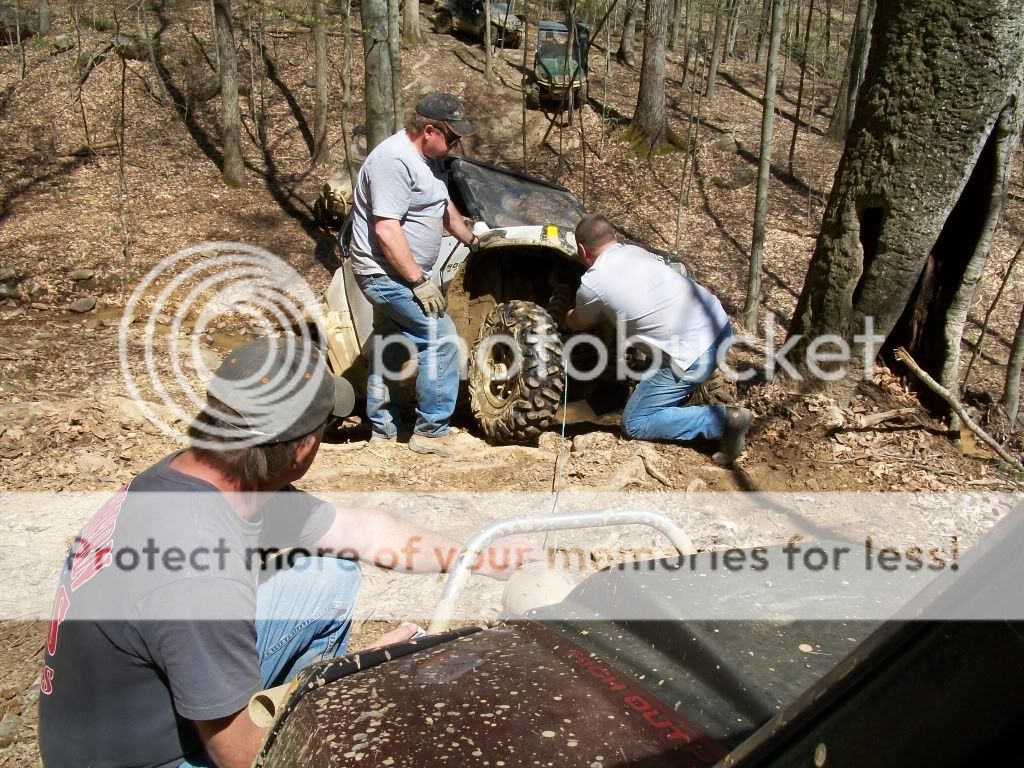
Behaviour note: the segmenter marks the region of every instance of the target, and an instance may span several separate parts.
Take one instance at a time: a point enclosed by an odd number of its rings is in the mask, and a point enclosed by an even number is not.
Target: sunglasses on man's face
[[[447,148],[450,148],[459,141],[461,137],[450,132],[446,130],[440,129],[435,128],[435,130],[443,136],[445,140]]]

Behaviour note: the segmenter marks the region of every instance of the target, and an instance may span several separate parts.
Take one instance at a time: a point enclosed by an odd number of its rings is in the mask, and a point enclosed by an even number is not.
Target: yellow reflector
[[[545,228],[545,236],[549,238],[557,238],[558,232],[557,226],[553,225],[547,225]]]

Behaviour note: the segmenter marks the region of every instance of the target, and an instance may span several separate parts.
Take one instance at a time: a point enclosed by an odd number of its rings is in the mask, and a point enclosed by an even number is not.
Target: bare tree
[[[388,46],[388,13],[387,0],[360,0],[364,57],[364,84],[366,108],[367,152],[394,132],[396,117],[394,113],[393,84],[391,68],[391,58]]]
[[[684,0],[674,0],[674,8],[672,17],[671,34],[669,45],[670,50],[675,51],[678,43],[678,37],[680,26],[680,17],[682,13],[682,8]]]
[[[739,22],[743,8],[744,0],[731,0],[728,15],[728,22],[722,54],[722,61],[734,55],[739,26]]]
[[[721,52],[723,33],[723,18],[725,10],[724,6],[727,0],[718,0],[715,7],[714,28],[711,52],[710,51],[709,67],[705,95],[708,100],[713,100],[719,59]]]
[[[778,59],[784,23],[784,0],[774,0],[771,17],[770,38],[766,69],[763,111],[761,129],[761,142],[756,193],[752,243],[747,295],[743,311],[743,323],[750,330],[756,330],[760,300],[762,268],[768,200],[768,190],[770,174]]]
[[[770,37],[770,23],[772,4],[772,0],[762,0],[762,6],[758,31],[756,54],[755,60],[757,64],[762,65],[766,63]]]
[[[490,83],[493,75],[492,46],[492,38],[491,9],[490,0],[484,0],[485,25],[484,34],[485,62],[485,82]]]
[[[420,44],[423,40],[423,35],[420,24],[420,19],[419,0],[404,0],[403,37],[404,42],[410,46],[415,46]]]
[[[665,108],[665,71],[668,0],[647,0],[645,19],[645,38],[637,104],[630,125],[630,132],[635,140],[653,152],[663,148],[671,139],[666,121]]]
[[[809,45],[812,20],[813,16],[815,0],[810,0],[801,58],[801,70],[798,89],[796,108],[793,124],[793,128],[788,158],[788,171],[792,176],[795,151],[799,129],[804,92],[805,79],[808,66]]]
[[[216,39],[220,65],[219,70],[222,107],[223,179],[229,186],[243,186],[245,182],[245,173],[241,142],[241,124],[238,97],[238,84],[237,61],[234,39],[230,0],[214,0]]]
[[[1020,384],[1022,368],[1024,361],[1024,307],[1022,307],[1020,319],[1015,334],[1007,366],[1004,390],[1001,403],[1011,424],[1011,431],[1014,427],[1018,416],[1020,399]]]
[[[636,31],[636,12],[635,8],[637,0],[626,0],[622,30],[619,47],[616,56],[617,60],[624,65],[635,66],[634,47],[634,42]]]
[[[45,35],[49,33],[50,29],[51,20],[49,2],[48,0],[39,0],[38,11],[38,34]]]
[[[865,72],[875,5],[875,0],[859,0],[854,25],[854,31],[850,46],[846,70],[839,92],[835,109],[826,134],[839,141],[845,139],[851,124],[861,83]]]
[[[401,77],[401,61],[400,28],[401,19],[400,0],[387,0],[388,24],[388,53],[391,64],[393,115],[392,131],[398,130],[404,120],[404,110],[402,98]]]
[[[327,79],[327,38],[325,25],[323,0],[313,0],[314,23],[313,28],[315,68],[314,142],[312,164],[317,167],[330,161],[330,149],[327,139],[328,84]]]

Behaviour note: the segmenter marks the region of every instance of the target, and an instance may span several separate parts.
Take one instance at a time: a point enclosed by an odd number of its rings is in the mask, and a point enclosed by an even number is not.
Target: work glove
[[[441,316],[446,311],[446,300],[439,287],[429,280],[425,280],[412,286],[412,291],[416,299],[421,305],[424,311],[428,316],[435,317]]]

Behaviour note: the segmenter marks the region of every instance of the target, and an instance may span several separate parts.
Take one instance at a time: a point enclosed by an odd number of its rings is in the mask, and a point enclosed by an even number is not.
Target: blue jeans
[[[442,436],[448,433],[458,394],[459,382],[459,348],[456,327],[448,314],[434,319],[426,315],[408,286],[384,275],[355,275],[356,282],[374,309],[374,326],[367,386],[367,416],[374,433],[390,438],[396,437],[400,421],[397,376],[402,365],[414,351],[418,358],[416,385],[417,417],[414,432],[430,436]],[[394,339],[399,332],[406,342]]]
[[[677,366],[666,364],[654,370],[637,384],[624,409],[621,422],[623,432],[628,438],[686,441],[701,437],[715,439],[721,437],[724,431],[727,409],[723,406],[681,406],[703,382],[710,378],[716,369],[718,349],[732,337],[731,327],[727,326],[708,350],[684,371],[680,372]]]
[[[269,688],[290,681],[306,666],[320,660],[345,654],[354,606],[361,582],[361,573],[357,563],[333,557],[304,557],[297,560],[294,567],[270,571],[273,575],[261,582],[257,590],[256,619],[257,650],[263,686]],[[178,768],[209,768],[215,764],[204,751],[179,764]]]

